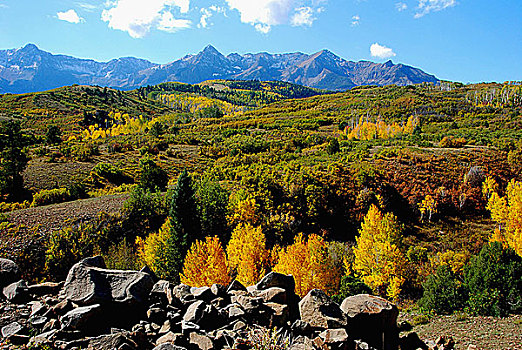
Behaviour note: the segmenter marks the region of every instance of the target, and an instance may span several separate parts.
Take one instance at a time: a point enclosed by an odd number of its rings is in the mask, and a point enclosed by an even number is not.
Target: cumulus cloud
[[[128,32],[131,37],[136,38],[141,38],[147,35],[153,27],[163,31],[172,32],[191,27],[191,21],[184,19],[176,19],[172,13],[175,8],[182,14],[188,13],[190,0],[115,0],[108,3],[109,9],[103,10],[101,17],[103,21],[108,22],[109,28]]]
[[[198,25],[198,28],[205,28],[212,24],[209,21],[212,16],[216,13],[222,13],[226,16],[226,11],[224,8],[217,6],[213,5],[208,8],[203,8],[200,10],[201,14],[200,21]]]
[[[351,26],[354,27],[359,25],[360,23],[360,17],[359,15],[356,15],[352,16]]]
[[[292,16],[291,23],[294,26],[310,26],[314,23],[313,22],[315,19],[313,15],[314,13],[313,9],[310,7],[300,7],[302,8],[297,8],[294,15]]]
[[[314,14],[324,10],[317,6],[325,1],[323,0],[254,0],[225,0],[231,10],[237,10],[240,14],[241,22],[253,25],[259,31],[263,33],[268,33],[273,25],[290,24],[294,26],[311,26],[315,19]]]
[[[58,12],[56,17],[60,20],[66,21],[67,22],[76,24],[81,22],[84,21],[83,18],[79,17],[75,10],[71,9],[70,10],[63,12]]]
[[[415,18],[419,18],[429,13],[443,10],[447,8],[455,6],[457,4],[457,0],[419,0],[418,8],[418,12],[414,16]]]
[[[401,12],[406,10],[408,7],[406,3],[402,2],[398,2],[397,4],[396,2],[396,7],[397,11]]]
[[[376,58],[384,59],[396,56],[392,49],[377,43],[375,43],[370,46],[370,52],[373,57],[378,57]]]
[[[89,12],[93,12],[100,7],[97,6],[92,4],[86,3],[78,3],[77,5],[83,9],[85,11]]]

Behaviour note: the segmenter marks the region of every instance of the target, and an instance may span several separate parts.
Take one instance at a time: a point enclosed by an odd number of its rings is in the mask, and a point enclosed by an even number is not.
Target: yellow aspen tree
[[[161,278],[165,277],[164,264],[162,264],[161,253],[166,250],[172,226],[170,219],[169,217],[161,227],[158,232],[151,233],[145,240],[140,237],[136,238],[137,253],[140,260],[149,267]]]
[[[230,271],[236,274],[236,279],[244,285],[252,285],[258,282],[265,274],[270,253],[266,248],[266,239],[260,227],[254,227],[247,223],[238,225],[233,231],[227,247],[227,253]]]
[[[387,213],[383,215],[375,205],[372,205],[369,210],[365,218],[359,231],[359,237],[356,237],[356,245],[353,250],[355,256],[353,269],[358,276],[377,293],[395,299],[400,293],[401,287],[405,280],[404,276],[404,272],[406,264],[406,258],[400,248],[401,240],[400,232],[401,228],[393,214]]]
[[[428,221],[431,222],[432,214],[437,213],[436,208],[437,204],[435,198],[428,194],[420,204],[419,209],[421,213],[421,221],[423,221],[426,213],[428,217]]]
[[[293,275],[296,283],[295,291],[297,295],[302,296],[306,295],[309,291],[316,288],[321,289],[330,294],[332,294],[337,290],[341,273],[340,269],[335,267],[330,260],[328,252],[328,246],[322,237],[315,234],[310,235],[306,241],[301,233],[295,237],[293,244],[279,251],[278,261],[273,270],[281,273]]]
[[[518,255],[522,256],[522,182],[511,180],[508,185],[506,191],[506,196],[500,197],[497,192],[491,192],[486,208],[491,212],[492,219],[498,223],[498,226],[495,230],[491,238],[492,241],[500,241],[504,246],[511,247]]]
[[[180,275],[180,281],[185,284],[195,287],[210,286],[215,283],[223,285],[230,283],[231,279],[228,273],[227,260],[225,252],[218,237],[206,237],[204,241],[197,241],[193,243],[184,261],[183,271]]]

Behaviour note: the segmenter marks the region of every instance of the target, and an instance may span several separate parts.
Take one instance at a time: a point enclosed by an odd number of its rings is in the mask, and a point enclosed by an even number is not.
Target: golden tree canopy
[[[210,286],[215,283],[225,285],[229,284],[231,279],[228,273],[227,257],[218,237],[206,237],[204,241],[197,241],[193,243],[184,261],[183,271],[180,275],[180,281],[185,284],[196,287],[206,286]]]
[[[491,188],[487,208],[491,213],[492,219],[499,224],[492,237],[492,241],[499,241],[505,246],[511,247],[518,255],[522,256],[522,182],[511,180],[506,189],[506,196],[500,197],[495,190],[497,186],[486,183],[484,187]],[[487,189],[483,191],[488,192]]]
[[[376,292],[382,295],[386,294],[389,298],[396,298],[401,291],[401,287],[405,280],[404,275],[404,269],[406,265],[406,259],[400,248],[401,240],[400,227],[394,215],[389,213],[383,215],[375,205],[372,205],[363,221],[362,226],[356,239],[357,244],[353,249],[355,257],[353,269],[362,279],[362,280]]]
[[[230,271],[237,273],[236,279],[244,285],[252,285],[258,282],[265,274],[270,253],[266,248],[266,239],[260,227],[254,227],[247,223],[242,223],[237,226],[232,233],[231,239],[227,247],[227,252]]]
[[[311,290],[316,288],[321,289],[331,294],[337,289],[339,283],[341,272],[329,259],[328,246],[322,237],[315,234],[310,235],[306,241],[301,233],[295,239],[293,244],[279,251],[278,262],[274,268],[274,271],[293,275],[296,283],[296,293],[300,296],[304,296]]]

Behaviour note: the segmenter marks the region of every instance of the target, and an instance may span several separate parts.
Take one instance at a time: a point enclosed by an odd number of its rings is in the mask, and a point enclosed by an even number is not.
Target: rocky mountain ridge
[[[187,56],[166,64],[156,64],[146,60],[132,57],[126,57],[104,62],[100,62],[63,55],[55,55],[39,49],[35,44],[29,44],[19,49],[0,50],[0,93],[21,93],[42,91],[73,84],[106,86],[125,90],[172,81],[194,84],[213,79],[260,80],[279,80],[327,90],[346,90],[359,85],[407,85],[425,82],[437,83],[439,79],[416,68],[401,64],[394,64],[390,61],[381,64],[367,61],[352,62],[339,57],[326,49],[311,55],[300,53],[275,54],[261,53],[240,55],[235,53],[225,56],[210,45],[197,54]]]

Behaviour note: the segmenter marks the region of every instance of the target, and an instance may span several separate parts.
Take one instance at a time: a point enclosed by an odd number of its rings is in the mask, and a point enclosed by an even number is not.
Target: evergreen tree
[[[177,184],[172,191],[170,210],[169,214],[171,222],[171,233],[167,240],[166,248],[161,257],[168,268],[170,278],[176,282],[179,282],[179,275],[182,269],[183,260],[186,255],[191,244],[197,239],[201,239],[201,227],[197,207],[195,193],[191,178],[185,169],[178,178]]]
[[[12,199],[19,199],[23,193],[23,178],[22,174],[29,160],[25,154],[24,147],[26,143],[23,135],[22,135],[20,122],[14,121],[2,121],[0,124],[0,194],[6,194]]]

